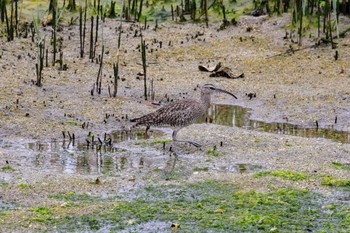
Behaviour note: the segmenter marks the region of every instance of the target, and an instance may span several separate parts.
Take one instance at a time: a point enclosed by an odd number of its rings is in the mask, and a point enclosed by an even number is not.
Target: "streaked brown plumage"
[[[202,117],[206,112],[210,105],[211,99],[211,94],[215,92],[222,92],[230,95],[237,99],[237,97],[231,93],[227,91],[217,88],[211,84],[205,84],[201,89],[201,96],[199,100],[194,99],[190,99],[180,100],[169,104],[161,108],[156,111],[138,118],[132,119],[131,122],[136,122],[132,127],[142,126],[146,126],[146,132],[152,126],[169,126],[175,129],[172,136],[173,140],[173,144],[175,147],[175,142],[187,142],[199,148],[200,144],[190,141],[183,141],[177,140],[176,136],[179,130],[185,127],[194,123]]]

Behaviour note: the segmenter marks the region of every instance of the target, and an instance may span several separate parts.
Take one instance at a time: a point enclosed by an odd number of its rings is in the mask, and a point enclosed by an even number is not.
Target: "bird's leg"
[[[147,134],[149,129],[150,129],[150,126],[148,125],[147,124],[144,135],[147,136],[149,135]]]
[[[203,146],[198,143],[190,141],[182,140],[177,140],[177,135],[178,131],[182,128],[179,129],[175,129],[173,132],[172,137],[172,144],[171,149],[172,147],[172,152],[174,153],[175,157],[175,159],[178,159],[178,156],[176,148],[176,142],[187,143],[188,143],[198,148],[199,147]]]
[[[175,156],[175,160],[177,160],[178,156],[177,152],[176,151],[176,143],[177,139],[176,141],[177,131],[179,130],[174,130],[172,136],[172,140],[171,151],[174,152]]]
[[[188,143],[198,148],[199,147],[203,146],[202,145],[196,142],[183,140],[177,140],[177,132],[181,129],[176,129],[178,130],[174,130],[172,137],[173,141],[173,145],[175,146],[175,142]]]

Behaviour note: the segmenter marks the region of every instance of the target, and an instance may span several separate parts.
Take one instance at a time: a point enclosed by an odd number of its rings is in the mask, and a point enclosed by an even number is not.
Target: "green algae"
[[[13,166],[8,165],[6,165],[2,167],[1,170],[5,172],[12,172],[16,170],[12,167]]]
[[[36,207],[32,209],[32,212],[35,213],[35,217],[33,217],[29,220],[31,221],[40,222],[45,224],[49,224],[53,219],[54,218],[53,215],[54,213],[52,209],[48,207]]]
[[[326,175],[326,176],[322,178],[321,184],[323,185],[337,187],[350,187],[350,179],[337,179],[330,175]]]
[[[337,229],[350,230],[347,220],[339,217],[348,215],[349,207],[333,205],[332,214],[328,213],[321,203],[326,199],[321,195],[305,190],[285,188],[267,192],[258,192],[254,191],[244,192],[240,191],[238,187],[230,183],[215,181],[207,181],[205,182],[182,185],[170,185],[154,186],[150,185],[137,191],[136,197],[130,200],[116,200],[110,209],[80,216],[68,217],[61,220],[58,226],[70,231],[83,230],[87,231],[102,230],[115,231],[122,230],[134,232],[143,229],[149,223],[155,223],[156,229],[170,229],[170,225],[175,222],[180,224],[179,232],[298,232],[312,231],[319,232],[323,230],[328,232]],[[80,222],[79,226],[70,223],[74,222]]]
[[[350,164],[341,163],[336,161],[332,161],[332,163],[333,167],[334,167],[339,170],[350,170]]]
[[[290,171],[291,170],[276,170],[274,171],[264,171],[258,172],[254,174],[254,177],[261,177],[271,175],[271,176],[280,177],[284,179],[295,181],[300,180],[304,180],[310,177],[307,173]]]
[[[49,195],[50,198],[52,198],[60,200],[75,202],[91,202],[97,199],[99,199],[84,193],[79,194],[74,192],[65,192],[67,193],[62,193]]]

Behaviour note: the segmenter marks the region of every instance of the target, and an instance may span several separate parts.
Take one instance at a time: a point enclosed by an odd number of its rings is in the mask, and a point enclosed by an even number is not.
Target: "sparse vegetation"
[[[8,171],[6,172],[11,172],[16,170],[12,167],[13,166],[7,165],[4,166],[0,169],[5,172]]]
[[[18,185],[20,188],[24,189],[28,187],[28,184],[24,183],[22,183]]]
[[[334,176],[328,175],[322,178],[322,182],[321,184],[323,185],[337,187],[350,187],[350,179],[339,179],[332,177]]]
[[[211,148],[207,151],[207,153],[210,157],[211,156],[217,157],[222,156],[222,153],[217,151],[217,147],[215,146]]]
[[[280,177],[284,179],[296,181],[299,180],[304,180],[310,177],[311,176],[307,174],[302,172],[296,172],[288,170],[277,170],[275,171],[264,171],[258,172],[254,174],[254,177],[261,177],[271,175],[271,176]]]
[[[346,163],[345,165],[345,163],[341,163],[336,161],[332,161],[332,164],[336,169],[341,170],[350,170],[350,163]]]
[[[172,140],[168,138],[162,138],[158,139],[153,139],[150,143],[151,145],[160,144],[172,142]]]
[[[175,222],[181,225],[180,230],[185,231],[190,230],[196,232],[201,232],[210,230],[252,232],[270,231],[274,229],[281,231],[303,231],[307,229],[318,231],[332,231],[340,227],[345,230],[349,229],[349,221],[343,218],[350,209],[335,203],[321,204],[326,202],[326,198],[310,191],[293,189],[279,189],[268,192],[257,192],[253,191],[243,192],[237,187],[229,183],[214,181],[203,182],[183,185],[147,186],[138,190],[136,197],[131,200],[125,200],[121,199],[103,204],[103,199],[89,199],[102,207],[97,211],[83,214],[79,216],[69,216],[61,218],[57,218],[58,213],[50,208],[44,207],[33,208],[32,210],[37,216],[30,219],[36,221],[70,231],[91,230],[100,230],[102,226],[110,231],[127,230],[133,231],[141,228],[149,222],[156,222],[159,230],[169,229],[169,222]],[[87,196],[74,200],[78,202],[85,202]],[[324,209],[331,209],[333,213],[329,215]],[[328,221],[317,221],[321,218]],[[65,201],[67,196],[63,195]]]
[[[206,172],[210,170],[209,169],[208,167],[199,168],[201,167],[196,167],[192,170],[195,171],[202,171]]]
[[[32,212],[36,214],[36,216],[31,218],[30,221],[34,222],[38,222],[46,224],[49,224],[53,219],[54,212],[50,208],[46,207],[37,207],[32,209]]]
[[[146,141],[137,141],[136,140],[135,145],[141,145],[145,146],[150,145],[154,145],[168,143],[172,142],[172,140],[168,138],[155,138],[150,141],[144,140]]]

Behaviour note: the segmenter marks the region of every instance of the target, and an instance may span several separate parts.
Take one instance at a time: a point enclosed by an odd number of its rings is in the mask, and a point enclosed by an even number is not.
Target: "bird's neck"
[[[204,107],[209,108],[211,101],[211,95],[209,94],[203,94],[202,92],[201,97],[201,102],[206,106]]]

